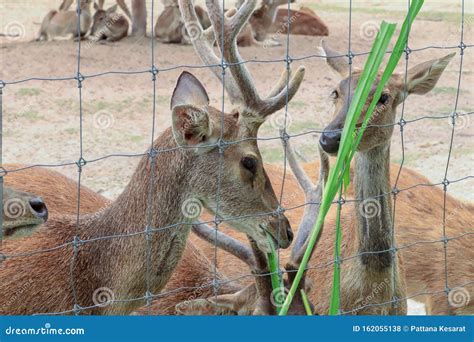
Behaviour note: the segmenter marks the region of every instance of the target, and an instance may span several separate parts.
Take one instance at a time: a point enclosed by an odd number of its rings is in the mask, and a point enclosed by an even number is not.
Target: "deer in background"
[[[270,32],[282,34],[288,34],[288,27],[290,34],[298,35],[317,36],[329,36],[329,30],[327,26],[319,16],[310,8],[303,6],[298,10],[282,8],[278,10],[274,21],[268,31]]]
[[[265,119],[285,105],[288,91],[292,99],[303,79],[304,69],[300,68],[290,82],[288,89],[283,88],[267,99],[260,99],[252,84],[234,82],[235,90],[246,95],[241,97],[242,112],[222,115],[221,111],[210,106],[208,96],[202,84],[191,74],[184,72],[179,78],[171,100],[172,128],[165,130],[138,164],[130,182],[120,196],[105,209],[92,215],[80,217],[78,224],[75,217],[63,216],[49,220],[32,238],[18,242],[12,241],[3,245],[1,252],[7,257],[0,269],[0,313],[5,314],[28,314],[40,312],[64,312],[72,309],[75,303],[91,314],[128,314],[143,304],[147,289],[153,293],[161,291],[168,281],[182,255],[191,225],[191,220],[183,209],[192,201],[197,201],[215,215],[219,185],[216,180],[220,177],[219,219],[232,219],[233,227],[250,236],[263,251],[268,251],[267,233],[271,235],[280,248],[288,248],[293,237],[289,223],[284,215],[274,214],[279,205],[264,168],[256,140],[258,129]],[[93,293],[99,288],[108,288],[119,298],[140,298],[135,301],[118,301],[107,307],[94,304]],[[21,302],[7,301],[28,278],[36,284],[22,292]],[[227,145],[223,151],[215,146],[218,139],[241,142]],[[81,242],[75,246],[75,259],[67,245],[76,237]],[[148,253],[153,270],[147,270],[145,257]],[[238,24],[242,24],[248,17],[239,18]],[[21,254],[36,251],[27,257]],[[65,244],[66,248],[54,248]]]
[[[92,0],[80,0],[80,13],[79,18],[76,12],[67,10],[70,5],[67,7],[68,0],[65,0],[60,7],[59,11],[55,10],[51,10],[43,19],[40,30],[38,34],[37,41],[46,40],[51,40],[57,37],[71,36],[81,39],[85,37],[91,25],[92,20],[91,11],[91,6]],[[80,35],[78,36],[78,19],[80,22]]]
[[[3,189],[3,223],[2,227],[3,233],[2,235],[4,239],[16,238],[29,235],[35,230],[35,228],[47,221],[48,217],[48,210],[42,198],[28,192],[20,191],[14,188],[5,186]]]
[[[185,31],[178,4],[175,0],[170,1],[166,0],[161,0],[165,7],[163,11],[157,19],[154,30],[155,34],[159,41],[166,43],[190,44],[193,37],[194,32],[191,27],[187,32]],[[200,6],[196,5],[195,10],[200,23],[205,29],[211,25],[206,11]]]
[[[91,36],[96,40],[106,39],[110,42],[114,42],[120,40],[128,35],[129,25],[128,20],[122,15],[116,13],[118,4],[116,4],[105,10],[103,8],[104,4],[104,0],[101,0],[98,4],[94,3],[94,8],[96,11],[93,17],[93,22],[91,30]],[[122,4],[126,9],[126,13],[130,13],[124,1]]]

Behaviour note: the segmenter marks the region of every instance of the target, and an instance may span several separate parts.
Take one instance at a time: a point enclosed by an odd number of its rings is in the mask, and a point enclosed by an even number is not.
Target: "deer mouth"
[[[24,219],[12,221],[3,221],[3,236],[6,238],[18,238],[28,236],[32,234],[36,229],[39,226],[46,222],[46,220],[41,218],[27,218],[29,219]]]

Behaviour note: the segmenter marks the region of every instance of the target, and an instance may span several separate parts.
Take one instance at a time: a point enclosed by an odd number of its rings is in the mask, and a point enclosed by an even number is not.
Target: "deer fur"
[[[42,22],[40,30],[38,34],[37,41],[45,40],[49,41],[57,37],[61,37],[70,36],[78,38],[84,38],[87,33],[88,32],[92,22],[91,7],[92,0],[80,0],[80,13],[79,17],[80,25],[80,35],[78,36],[78,16],[75,10],[67,10],[68,7],[65,0],[62,4],[59,11],[55,10],[51,10],[45,17]]]
[[[48,210],[42,198],[32,193],[21,191],[11,187],[5,186],[3,189],[3,211],[2,232],[1,236],[5,239],[16,238],[31,234],[35,229],[37,227],[47,221],[48,217]]]
[[[329,31],[328,27],[323,21],[312,9],[303,6],[298,10],[290,9],[290,11],[286,8],[280,8],[277,12],[275,19],[268,30],[269,33],[288,34],[288,27],[290,31],[289,33],[296,35],[319,36],[329,36]],[[291,23],[288,25],[288,21]]]
[[[91,29],[91,37],[96,40],[105,39],[110,42],[114,42],[122,39],[128,35],[129,26],[129,22],[124,16],[117,13],[117,3],[106,10],[103,9],[103,1],[98,5],[94,2],[94,8],[96,11],[93,17],[93,23]]]
[[[250,129],[252,124],[231,114],[226,114],[222,134],[220,130],[221,112],[209,106],[209,99],[203,87],[195,77],[184,72],[179,79],[171,101],[173,127],[166,130],[154,142],[153,149],[142,158],[129,184],[118,198],[103,210],[91,215],[80,216],[77,223],[75,217],[61,215],[51,219],[29,239],[2,244],[2,253],[7,257],[0,269],[0,313],[5,314],[23,314],[57,312],[71,312],[76,302],[88,314],[128,314],[143,304],[146,291],[157,294],[164,288],[182,255],[191,225],[191,219],[185,216],[184,206],[188,200],[198,201],[211,212],[215,212],[219,161],[224,166],[220,184],[224,190],[220,196],[219,215],[222,219],[231,218],[234,226],[252,236],[263,250],[268,250],[265,232],[270,232],[283,249],[291,244],[292,235],[290,226],[284,215],[271,216],[257,214],[272,213],[279,205],[265,173],[255,139],[247,139],[257,134],[258,128]],[[94,302],[94,292],[104,288],[110,289],[118,302],[103,307]],[[221,135],[227,141],[245,138],[249,143],[228,146],[220,161],[218,149],[211,145]],[[11,300],[21,284],[32,282],[35,286],[28,287],[17,301]],[[256,163],[251,175],[242,161],[249,157]],[[145,256],[148,250],[152,269],[147,272]],[[75,237],[81,241],[74,248],[69,243]],[[119,301],[136,297],[136,301]],[[152,157],[153,151],[164,151]],[[19,255],[34,252],[30,257]],[[52,248],[48,253],[41,251]],[[125,233],[133,236],[123,237]]]

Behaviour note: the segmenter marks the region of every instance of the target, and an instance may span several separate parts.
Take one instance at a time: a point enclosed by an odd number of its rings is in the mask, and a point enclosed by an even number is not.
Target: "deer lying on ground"
[[[32,238],[17,242],[12,241],[3,245],[1,251],[6,258],[0,269],[0,314],[23,314],[57,312],[73,312],[73,308],[93,314],[128,314],[143,304],[150,294],[159,293],[167,283],[179,260],[185,247],[192,220],[187,213],[188,206],[200,203],[211,212],[216,213],[217,199],[219,188],[218,220],[232,220],[233,227],[249,235],[263,251],[268,251],[267,234],[271,235],[279,248],[288,248],[293,236],[288,220],[275,210],[280,206],[266,174],[256,140],[258,129],[265,119],[285,105],[288,91],[292,99],[303,79],[305,68],[299,68],[287,87],[283,79],[278,82],[283,86],[267,99],[260,99],[253,85],[235,82],[231,84],[241,95],[242,112],[222,115],[221,111],[209,106],[209,98],[202,84],[191,74],[184,72],[179,78],[171,100],[172,128],[165,130],[141,160],[130,182],[121,195],[103,211],[79,218],[64,216],[49,220]],[[95,290],[109,288],[116,296],[114,305],[100,306],[93,302]],[[32,280],[35,286],[24,290],[18,301],[9,300],[22,284]],[[227,142],[240,141],[236,144],[216,145],[220,138]],[[150,256],[151,271],[146,268],[146,255]]]
[[[76,10],[67,10],[66,1],[62,4],[59,11],[55,10],[51,10],[45,17],[42,22],[40,30],[38,34],[37,41],[46,40],[52,40],[56,37],[61,37],[70,36],[82,39],[87,33],[91,25],[92,20],[91,11],[91,6],[92,0],[80,0],[80,13],[79,17],[80,25],[80,33],[78,37],[78,16]]]
[[[20,191],[14,188],[5,186],[3,189],[3,224],[2,228],[3,232],[2,236],[6,239],[12,238],[16,238],[29,235],[35,230],[35,228],[47,221],[48,217],[48,210],[42,198],[28,192]]]
[[[91,37],[96,40],[100,40],[105,39],[110,42],[114,42],[122,39],[128,35],[129,26],[129,22],[124,16],[117,13],[117,3],[106,10],[103,10],[104,0],[101,0],[98,4],[94,3],[94,8],[96,11],[93,17],[93,22],[91,30]],[[126,7],[126,3],[122,4]]]
[[[290,29],[290,34],[298,35],[317,36],[329,36],[329,30],[327,26],[319,16],[314,11],[307,7],[302,7],[298,10],[290,9],[289,13],[287,8],[283,8],[279,9],[273,22],[268,31],[273,33],[284,34],[288,34],[288,26]]]
[[[190,44],[192,39],[194,39],[194,31],[192,27],[190,27],[186,30],[183,23],[177,2],[178,1],[162,1],[165,7],[163,11],[157,19],[154,30],[155,34],[159,41],[166,43]],[[209,27],[211,24],[206,11],[200,6],[196,4],[195,9],[200,24],[205,28]]]

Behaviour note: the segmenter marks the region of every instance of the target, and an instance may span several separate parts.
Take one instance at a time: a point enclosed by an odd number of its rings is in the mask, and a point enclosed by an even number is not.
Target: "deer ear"
[[[402,99],[410,94],[425,94],[433,89],[447,66],[455,54],[454,52],[441,58],[425,62],[417,65],[409,70],[407,76],[407,80],[406,91],[401,98]],[[404,85],[402,85],[402,90],[403,92]]]
[[[326,40],[321,40],[321,50],[322,54],[326,57],[326,62],[332,70],[333,70],[337,73],[344,78],[348,76],[349,72],[349,65],[344,53],[339,52],[335,50],[331,49],[325,41]]]
[[[108,14],[116,12],[117,8],[118,5],[116,4],[107,9],[107,12]]]
[[[188,104],[183,105],[178,105],[173,108],[172,113],[172,128],[174,137],[179,146],[197,147],[201,145],[213,144],[218,138],[213,136],[213,125],[208,113],[204,109]]]
[[[209,98],[207,93],[204,87],[201,83],[195,76],[188,72],[183,72],[178,79],[177,83],[172,96],[170,106],[171,109],[178,105],[182,105],[187,104],[202,107],[209,105]]]

